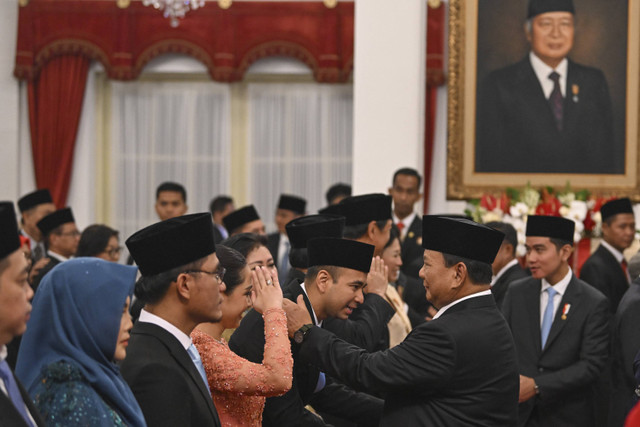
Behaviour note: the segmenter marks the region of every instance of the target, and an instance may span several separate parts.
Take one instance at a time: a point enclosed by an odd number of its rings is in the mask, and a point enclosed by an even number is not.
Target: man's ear
[[[573,251],[573,247],[568,244],[566,244],[561,247],[559,253],[560,251],[561,259],[564,261],[568,261],[568,260],[571,256]]]
[[[367,227],[367,233],[368,237],[373,241],[377,233],[378,227],[377,229],[376,221],[370,221]]]
[[[455,284],[455,288],[461,287],[467,278],[468,274],[467,266],[462,262],[458,262],[457,264],[453,266],[454,280]]]
[[[176,285],[176,291],[180,299],[181,298],[187,300],[191,299],[190,293],[191,293],[192,280],[191,276],[185,273],[180,273],[175,281]]]
[[[316,277],[315,283],[318,290],[322,295],[327,292],[330,286],[333,282],[333,279],[329,272],[325,270],[320,270]]]
[[[389,187],[388,190],[388,194],[391,195],[392,195],[393,189],[393,187]]]

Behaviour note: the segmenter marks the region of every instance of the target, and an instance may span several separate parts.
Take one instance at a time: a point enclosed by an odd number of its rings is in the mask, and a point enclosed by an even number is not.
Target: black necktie
[[[563,104],[564,100],[560,89],[559,80],[560,76],[557,72],[553,71],[548,77],[554,82],[554,86],[550,96],[549,101],[556,123],[558,130],[562,131],[563,125]]]

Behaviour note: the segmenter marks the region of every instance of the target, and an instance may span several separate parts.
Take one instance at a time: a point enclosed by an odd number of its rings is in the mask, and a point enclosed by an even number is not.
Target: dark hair
[[[490,284],[492,277],[492,267],[490,264],[458,256],[442,253],[444,259],[444,263],[447,268],[449,268],[460,262],[465,264],[470,279],[472,283],[480,285]]]
[[[408,168],[403,168],[399,169],[395,172],[393,176],[392,184],[393,186],[398,175],[403,175],[412,176],[416,178],[417,178],[418,183],[418,187],[419,189],[422,181],[422,180],[417,170],[410,168],[406,167]]]
[[[152,276],[141,276],[135,285],[134,292],[135,296],[143,302],[153,304],[158,302],[163,298],[172,282],[176,281],[177,277],[182,273],[189,270],[197,270],[201,268],[208,256],[192,262]]]
[[[181,184],[174,182],[164,182],[157,187],[156,194],[156,200],[158,199],[161,192],[177,192],[181,194],[183,202],[187,203],[187,196],[185,188]]]
[[[318,274],[321,270],[325,270],[330,274],[332,278],[334,283],[337,281],[342,271],[341,267],[325,265],[321,266],[313,266],[309,267],[306,273],[305,278],[305,284],[313,282],[316,278]]]
[[[246,258],[249,253],[257,249],[261,246],[267,247],[267,240],[266,236],[260,235],[253,233],[239,233],[241,234],[236,234],[222,241],[220,244],[236,250]]]
[[[345,239],[355,240],[363,236],[367,231],[369,223],[360,224],[347,226],[344,227],[344,233],[343,235]],[[386,225],[388,220],[388,219],[375,221],[375,225],[379,230],[383,230]]]
[[[114,237],[118,238],[119,232],[105,225],[95,224],[87,227],[82,233],[80,238],[75,256],[78,257],[93,257],[105,251],[108,245],[110,238]]]
[[[502,222],[494,221],[484,224],[487,226],[501,232],[505,235],[503,240],[511,244],[513,248],[512,255],[515,256],[516,250],[518,244],[517,233],[514,227],[510,224]]]
[[[211,214],[218,212],[222,212],[225,210],[226,206],[233,203],[233,199],[231,197],[224,195],[220,195],[210,201],[209,210]]]
[[[349,197],[352,193],[352,189],[350,185],[343,183],[336,183],[330,187],[327,191],[325,196],[326,198],[327,204],[331,204],[332,200],[340,196]]]
[[[386,249],[392,245],[395,239],[399,239],[400,237],[400,232],[398,228],[395,224],[393,224],[390,230],[390,237],[389,239],[383,248],[383,250]]]
[[[308,266],[308,255],[307,248],[294,248],[292,247],[289,252],[289,262],[292,267],[300,269],[306,269]]]
[[[562,239],[557,238],[553,238],[549,238],[554,247],[555,245],[558,252],[564,245],[569,245],[573,248],[573,242]]]
[[[244,281],[243,270],[247,265],[245,257],[238,251],[230,247],[221,244],[216,247],[216,254],[220,263],[220,265],[226,269],[223,281],[224,281],[226,287],[225,294],[230,295],[236,287]]]

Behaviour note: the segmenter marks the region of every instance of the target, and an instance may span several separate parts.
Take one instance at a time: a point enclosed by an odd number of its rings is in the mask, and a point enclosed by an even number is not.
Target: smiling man
[[[147,227],[135,233],[127,239],[126,244],[142,275],[135,286],[135,296],[146,303],[132,331],[127,355],[121,367],[122,375],[131,388],[142,410],[148,426],[220,426],[218,415],[211,398],[205,372],[198,352],[189,336],[198,323],[220,321],[222,316],[221,305],[225,285],[222,280],[223,274],[216,256],[211,217],[209,213],[200,213],[173,218]]]
[[[532,276],[510,284],[501,309],[512,331],[517,351],[520,376],[520,389],[519,426],[599,426],[594,417],[598,403],[595,398],[594,387],[607,361],[609,341],[609,311],[607,299],[600,292],[574,276],[568,262],[573,250],[574,222],[565,218],[545,216],[528,216],[526,234],[527,263]]]
[[[293,282],[283,290],[286,298],[304,305],[312,314],[302,331],[307,331],[313,326],[320,326],[329,318],[346,319],[364,300],[363,290],[370,268],[374,247],[364,243],[336,238],[314,238],[307,243],[308,269],[303,283]],[[267,398],[263,415],[263,426],[327,426],[321,418],[307,410],[305,406],[313,400],[314,409],[355,422],[367,425],[377,425],[377,420],[382,410],[382,401],[362,393],[357,393],[325,377],[324,373],[297,359],[298,353],[294,352],[293,384],[290,390],[282,396]],[[262,363],[264,348],[264,328],[262,316],[254,310],[250,310],[230,339],[230,348],[239,355],[255,363]]]
[[[385,395],[385,404],[380,426],[514,426],[517,415],[518,377],[513,340],[506,323],[496,306],[489,287],[491,279],[491,264],[503,239],[503,233],[465,219],[455,219],[436,216],[423,216],[422,244],[424,249],[424,264],[420,273],[430,302],[440,310],[432,320],[415,328],[402,343],[386,351],[370,353],[344,342],[329,332],[309,324],[309,315],[300,301],[297,310],[287,309],[289,335],[295,337],[298,358],[356,388]]]
[[[606,80],[601,70],[578,64],[567,57],[574,45],[575,25],[575,12],[572,0],[530,0],[525,28],[525,33],[531,49],[529,54],[519,62],[490,73],[481,86],[478,94],[475,172],[534,172],[557,173],[624,173],[624,165],[614,160],[616,151],[625,147],[614,147],[612,107]]]

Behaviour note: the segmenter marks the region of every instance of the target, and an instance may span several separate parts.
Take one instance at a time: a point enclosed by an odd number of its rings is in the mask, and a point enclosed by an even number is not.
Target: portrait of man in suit
[[[588,31],[577,31],[577,24],[583,19],[581,29],[599,33],[601,26],[589,28],[594,22],[590,9],[580,2],[576,10],[572,0],[529,0],[524,31],[528,45],[524,57],[519,53],[520,61],[492,70],[483,69],[489,64],[501,63],[494,58],[514,57],[518,49],[511,48],[511,52],[498,51],[507,42],[503,40],[492,48],[481,48],[483,27],[482,8],[479,9],[478,56],[478,82],[476,116],[475,172],[491,172],[603,174],[625,174],[624,118],[615,115],[624,116],[624,91],[620,92],[619,83],[624,88],[625,72],[624,53],[616,62],[621,75],[615,75],[616,107],[612,105],[608,79],[600,68],[582,64],[572,59],[577,39]],[[611,58],[589,58],[598,65]],[[604,43],[585,35],[588,43]],[[625,45],[626,36],[617,39]],[[620,25],[624,27],[627,21],[622,21]]]

